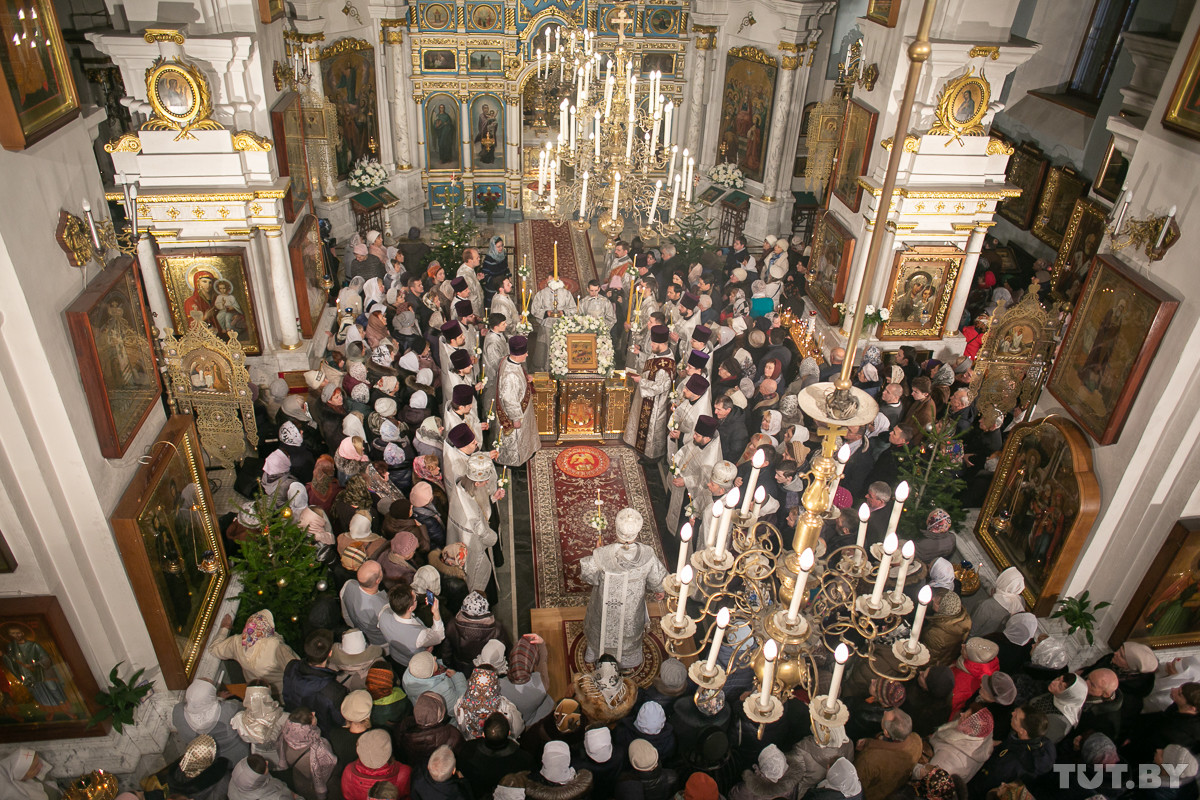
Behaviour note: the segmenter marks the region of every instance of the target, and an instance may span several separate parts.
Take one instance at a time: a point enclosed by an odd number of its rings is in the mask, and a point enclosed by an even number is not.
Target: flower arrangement
[[[711,168],[708,173],[709,179],[715,184],[729,188],[740,189],[744,187],[744,177],[742,172],[736,164],[729,162],[718,164]]]
[[[357,161],[352,168],[347,181],[349,185],[359,190],[366,190],[384,185],[388,178],[387,171],[378,161],[368,156],[364,156]]]
[[[882,307],[876,308],[873,304],[868,304],[865,309],[862,324],[862,333],[865,335],[873,325],[885,323],[890,319],[890,313],[887,308]],[[855,304],[837,303],[833,306],[841,315],[844,321],[852,319],[856,309]]]
[[[568,375],[566,337],[569,333],[592,333],[596,335],[597,347],[597,373],[608,378],[614,367],[614,350],[608,326],[603,319],[584,315],[561,317],[554,327],[549,348],[549,368],[552,376],[560,380]]]
[[[498,207],[503,196],[490,188],[485,192],[479,192],[476,196],[476,202],[478,207],[486,214],[488,225],[492,224],[494,212]]]

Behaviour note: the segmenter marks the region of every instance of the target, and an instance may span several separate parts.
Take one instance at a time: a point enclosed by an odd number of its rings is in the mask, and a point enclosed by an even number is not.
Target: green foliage
[[[953,530],[964,521],[965,516],[959,497],[966,483],[958,476],[962,465],[963,447],[952,420],[941,420],[926,431],[921,444],[910,444],[901,451],[898,468],[899,477],[909,483],[909,497],[905,504],[906,509],[898,524],[898,533],[902,538],[917,539],[925,528],[928,514],[936,508],[943,508],[951,517]]]
[[[710,239],[709,235],[711,224],[701,211],[695,211],[688,215],[678,218],[678,231],[668,239],[676,248],[677,256],[685,267],[697,262],[710,246]]]
[[[459,183],[446,191],[447,201],[443,204],[444,214],[442,218],[433,222],[433,255],[446,272],[448,278],[452,277],[461,261],[463,249],[470,246],[476,241],[478,230],[466,208],[464,198],[464,191]]]
[[[1093,631],[1096,623],[1096,619],[1093,613],[1111,605],[1108,601],[1101,602],[1092,607],[1089,598],[1089,591],[1085,590],[1079,597],[1068,597],[1057,601],[1058,608],[1050,615],[1051,619],[1061,618],[1068,625],[1068,635],[1082,629],[1085,633],[1089,645],[1094,644]]]
[[[111,720],[113,728],[118,734],[122,732],[124,726],[134,724],[134,712],[138,706],[152,690],[152,686],[149,682],[139,683],[145,670],[140,668],[131,677],[128,682],[119,677],[119,667],[125,662],[119,662],[109,673],[109,691],[100,691],[95,696],[95,701],[100,707],[88,721],[89,727],[93,727],[106,720]]]
[[[242,543],[239,557],[231,560],[231,566],[243,584],[235,629],[239,629],[250,615],[265,608],[272,612],[277,631],[293,649],[299,650],[303,643],[302,621],[311,605],[318,583],[324,578],[325,566],[317,559],[316,546],[308,532],[300,527],[286,504],[277,506],[277,496],[284,491],[282,486],[271,496],[260,491],[253,501],[254,513],[260,524],[259,531]]]

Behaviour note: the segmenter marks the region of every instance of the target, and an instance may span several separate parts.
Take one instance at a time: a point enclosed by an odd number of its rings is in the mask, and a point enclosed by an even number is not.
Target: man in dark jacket
[[[414,800],[473,800],[474,796],[467,781],[456,768],[456,758],[452,749],[446,745],[441,745],[430,755],[427,766],[412,782],[410,797]]]
[[[677,774],[674,770],[664,769],[659,766],[658,751],[645,739],[635,739],[628,747],[628,760],[632,769],[622,774],[617,782],[615,797],[619,800],[669,800],[676,792],[679,783]]]
[[[749,439],[749,433],[746,426],[744,409],[738,408],[727,395],[717,398],[713,405],[714,415],[718,421],[718,429],[723,458],[736,464],[744,451]]]
[[[328,737],[331,731],[346,724],[340,710],[341,703],[347,694],[347,689],[337,681],[337,672],[326,665],[332,650],[333,634],[329,629],[316,629],[309,634],[304,643],[305,659],[291,661],[285,669],[283,681],[283,700],[285,710],[292,711],[303,706],[314,711],[323,735]]]
[[[502,777],[508,774],[525,770],[536,770],[538,766],[536,760],[509,737],[510,725],[507,718],[499,712],[493,712],[484,722],[483,737],[471,740],[465,746],[462,771],[476,797],[490,796]]]
[[[987,792],[1007,782],[1027,782],[1050,771],[1053,767],[1056,755],[1054,746],[1044,734],[1049,723],[1045,715],[1028,706],[1023,706],[1012,711],[1011,733],[995,750],[968,785],[971,798],[986,796]]]
[[[1125,741],[1121,749],[1129,763],[1150,763],[1153,759],[1155,751],[1170,744],[1179,744],[1194,752],[1200,751],[1200,683],[1192,682],[1175,687],[1170,693],[1175,705],[1163,711],[1141,715],[1134,720],[1122,737]]]
[[[1081,713],[1078,726],[1081,731],[1097,731],[1105,734],[1115,741],[1121,734],[1121,715],[1123,700],[1117,675],[1112,669],[1101,668],[1090,671],[1086,678],[1088,688],[1086,700]]]

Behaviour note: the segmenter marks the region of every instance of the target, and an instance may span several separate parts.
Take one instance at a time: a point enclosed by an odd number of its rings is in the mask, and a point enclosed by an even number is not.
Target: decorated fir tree
[[[677,219],[678,231],[670,237],[670,241],[676,248],[677,255],[683,265],[690,265],[699,261],[710,245],[709,235],[711,224],[701,211],[698,210]]]
[[[959,498],[966,482],[959,477],[963,464],[964,450],[953,420],[940,420],[925,431],[924,439],[919,445],[913,444],[906,446],[898,461],[899,478],[909,483],[909,496],[898,526],[899,537],[911,539],[920,536],[930,512],[936,508],[942,508],[951,516],[953,531],[966,518]]]
[[[456,182],[446,189],[442,218],[434,221],[432,225],[433,237],[432,253],[446,272],[447,277],[451,277],[461,262],[463,249],[472,245],[476,239],[478,230],[465,205],[465,194],[461,182]]]
[[[260,492],[253,501],[253,513],[259,524],[258,535],[252,536],[242,543],[239,557],[231,560],[232,567],[242,583],[237,628],[253,613],[266,608],[272,612],[277,630],[293,648],[298,650],[303,644],[302,624],[316,591],[324,588],[325,566],[316,558],[316,546],[309,533],[299,526],[288,504],[277,505],[275,496]]]

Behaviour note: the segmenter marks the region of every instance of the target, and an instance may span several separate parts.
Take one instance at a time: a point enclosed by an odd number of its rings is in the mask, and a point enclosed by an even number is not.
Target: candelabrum
[[[316,43],[324,39],[323,33],[306,34],[298,31],[284,30],[284,47],[286,62],[274,61],[273,77],[276,90],[281,91],[285,88],[297,90],[309,85],[312,79],[311,62]]]
[[[567,90],[560,95],[557,138],[539,151],[535,209],[560,223],[571,221],[579,230],[589,228],[593,217],[612,243],[628,223],[643,237],[665,236],[677,230],[676,220],[694,211],[695,158],[675,143],[678,129],[675,105],[661,93],[661,72],[652,72],[642,81],[633,71],[633,63],[624,41],[624,26],[632,22],[622,7],[612,22],[619,30],[617,46],[610,54],[600,52],[594,32],[587,29],[572,31],[562,39],[556,31],[553,48],[548,32],[544,49],[537,49],[537,79],[551,82],[556,75]]]
[[[1181,230],[1176,220],[1176,207],[1172,205],[1165,216],[1149,216],[1144,219],[1136,219],[1131,216],[1126,220],[1128,209],[1132,201],[1132,191],[1125,190],[1112,216],[1112,222],[1105,229],[1110,238],[1110,246],[1113,252],[1119,252],[1127,247],[1142,248],[1150,262],[1161,260],[1167,252],[1181,237]]]

